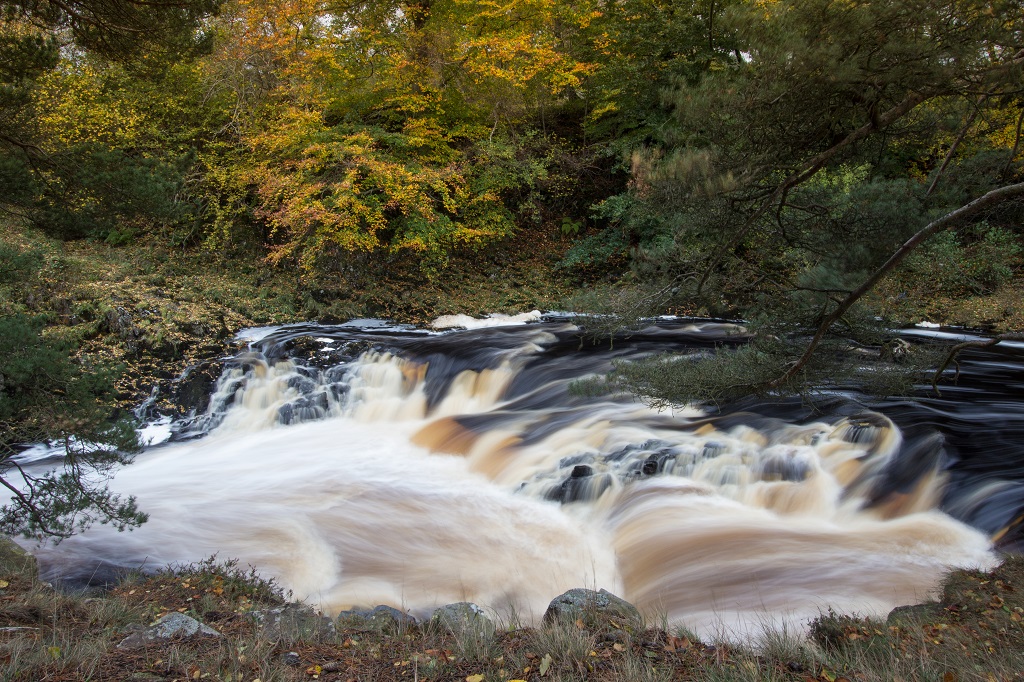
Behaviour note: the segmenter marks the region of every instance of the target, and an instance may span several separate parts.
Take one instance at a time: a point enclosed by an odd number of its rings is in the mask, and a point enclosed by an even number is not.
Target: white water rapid
[[[463,332],[374,342],[353,360],[313,363],[272,356],[273,332],[255,352],[226,368],[209,408],[219,424],[205,437],[151,448],[114,478],[114,489],[135,496],[151,520],[135,532],[118,534],[103,526],[38,553],[52,576],[87,573],[91,566],[155,567],[209,557],[238,558],[325,611],[386,603],[423,615],[438,605],[467,599],[503,615],[514,609],[523,620],[538,620],[553,597],[572,587],[605,588],[633,602],[657,622],[664,616],[702,633],[745,633],[771,623],[799,628],[825,608],[880,615],[897,605],[924,600],[950,566],[987,566],[994,561],[988,537],[935,509],[945,483],[941,467],[929,467],[910,483],[878,493],[878,483],[904,445],[899,428],[876,412],[784,423],[778,420],[713,420],[695,410],[658,414],[630,398],[570,398],[564,387],[570,378],[606,367],[611,355],[584,367],[566,342],[564,355],[542,359],[573,328],[565,323],[524,326],[485,350],[491,331]],[[306,333],[329,353],[353,340],[348,331]],[[687,334],[710,333],[697,326]]]

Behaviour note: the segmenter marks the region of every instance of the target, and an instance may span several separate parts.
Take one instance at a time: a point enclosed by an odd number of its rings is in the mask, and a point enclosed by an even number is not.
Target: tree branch
[[[972,348],[984,348],[993,346],[1004,340],[1024,340],[1024,333],[1005,333],[989,339],[962,342],[953,346],[944,361],[937,369],[933,375],[931,384],[934,391],[937,396],[941,397],[941,393],[937,385],[941,376],[950,365],[955,362],[958,355],[964,350]],[[957,370],[956,375],[959,376],[959,365],[957,362]]]
[[[974,107],[968,116],[957,137],[952,144],[936,173],[928,189],[925,194],[926,197],[931,196],[949,163],[971,127],[980,110],[980,106],[988,96],[983,94],[979,99],[978,106]]]
[[[919,92],[911,92],[900,103],[875,118],[867,124],[851,132],[842,140],[805,162],[801,170],[787,177],[755,211],[745,222],[742,228],[716,251],[709,262],[696,288],[696,295],[700,295],[707,281],[714,269],[727,252],[734,248],[750,231],[758,219],[788,193],[791,189],[808,180],[844,149],[887,127],[904,116],[922,103],[940,93],[934,90],[926,90]]]
[[[1024,183],[1018,183],[993,190],[963,206],[930,223],[912,236],[880,267],[857,288],[852,292],[829,314],[824,317],[801,357],[783,374],[765,385],[769,390],[778,388],[790,380],[806,365],[832,325],[843,316],[852,305],[876,286],[879,281],[892,270],[910,253],[931,236],[996,204],[1024,195]]]

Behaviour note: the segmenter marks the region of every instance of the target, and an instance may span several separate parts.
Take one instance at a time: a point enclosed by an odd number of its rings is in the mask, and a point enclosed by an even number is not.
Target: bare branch
[[[926,197],[931,196],[944,172],[975,120],[980,110],[980,105],[987,97],[987,95],[983,95],[979,98],[978,105],[973,108],[968,116],[957,137],[952,144],[935,175],[925,194]]]
[[[942,375],[957,358],[962,351],[973,348],[984,348],[993,346],[1004,340],[1024,340],[1024,333],[1005,333],[989,339],[978,340],[962,342],[951,347],[949,352],[943,362],[937,369],[933,375],[931,385],[936,395],[941,397],[941,393],[937,385]],[[959,368],[956,373],[959,374]]]

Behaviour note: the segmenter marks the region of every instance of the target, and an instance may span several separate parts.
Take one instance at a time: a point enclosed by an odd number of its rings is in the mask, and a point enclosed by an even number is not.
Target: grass
[[[1011,557],[991,572],[955,571],[947,578],[940,602],[895,611],[886,622],[828,611],[810,624],[808,636],[766,626],[760,637],[746,645],[702,641],[687,631],[644,626],[627,633],[616,626],[583,628],[582,621],[554,623],[531,629],[515,622],[488,629],[455,630],[428,624],[377,630],[346,620],[335,632],[279,631],[266,637],[249,613],[285,604],[285,595],[273,584],[231,562],[208,561],[151,575],[130,575],[103,595],[64,594],[36,580],[33,564],[11,553],[0,558],[0,681],[168,681],[275,682],[368,680],[474,682],[574,682],[706,680],[727,682],[982,681],[1024,680],[1024,557]],[[219,630],[225,637],[174,640],[126,650],[116,648],[127,633],[173,611],[181,611]]]

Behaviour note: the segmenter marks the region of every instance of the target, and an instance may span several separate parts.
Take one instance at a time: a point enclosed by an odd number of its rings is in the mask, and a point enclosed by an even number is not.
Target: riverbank
[[[493,631],[487,621],[414,623],[390,616],[372,619],[348,614],[335,621],[299,606],[289,606],[279,589],[238,566],[210,561],[168,572],[130,576],[107,593],[74,595],[59,592],[37,579],[33,560],[4,542],[0,558],[0,680],[69,682],[83,680],[133,682],[212,680],[227,682],[297,682],[301,680],[432,680],[452,682],[532,682],[638,680],[798,681],[951,680],[1010,681],[1024,678],[1024,558],[1012,557],[991,572],[953,571],[945,581],[937,602],[894,610],[886,619],[868,619],[828,611],[809,624],[809,635],[766,628],[754,642],[704,641],[677,625],[638,620],[617,611],[587,610],[578,616],[529,628],[518,622],[499,623]],[[146,638],[153,622],[169,622],[168,614],[184,614],[219,634]]]
[[[90,242],[57,243],[23,231],[5,234],[5,244],[15,244],[19,252],[39,254],[40,266],[30,278],[13,287],[7,304],[13,309],[48,316],[47,332],[75,342],[81,353],[123,364],[122,405],[133,408],[156,385],[167,386],[187,366],[223,355],[238,328],[316,318],[328,321],[358,316],[383,316],[421,323],[443,313],[505,311],[557,307],[581,287],[581,281],[555,269],[559,244],[551,242],[526,270],[492,252],[440,279],[386,277],[343,292],[339,281],[314,290],[285,271],[265,268],[258,260],[196,251],[172,251],[145,244],[114,248]],[[976,575],[959,600],[925,614],[913,630],[831,614],[818,622],[816,644],[769,632],[758,650],[700,643],[687,633],[658,631],[624,641],[592,639],[578,631],[547,633],[506,623],[500,639],[486,639],[486,656],[433,659],[439,679],[534,679],[502,664],[520,654],[521,670],[551,654],[547,679],[839,679],[893,679],[891,670],[906,670],[905,679],[947,679],[946,672],[977,667],[979,676],[956,679],[1006,679],[1018,666],[1020,611],[1005,597],[1021,583],[1014,575]],[[12,679],[129,679],[140,670],[147,675],[136,679],[190,679],[196,671],[213,679],[363,679],[404,679],[411,664],[414,677],[428,677],[417,665],[430,652],[456,651],[469,645],[428,631],[406,631],[397,638],[349,632],[348,639],[369,644],[345,647],[345,639],[288,639],[286,652],[258,642],[258,633],[237,617],[252,609],[243,602],[220,602],[217,591],[230,576],[244,597],[259,587],[211,566],[202,571],[143,579],[90,602],[56,595],[28,580],[27,602],[18,602],[9,627],[42,630],[40,625],[17,625],[22,615],[50,625],[49,640],[35,639],[18,644],[42,659],[25,668],[27,658],[11,659]],[[100,659],[61,658],[77,644],[97,636],[101,652],[123,639],[125,630],[181,608],[218,628],[224,618],[241,629],[229,648],[204,643],[200,653],[216,657],[192,668],[178,664],[193,653],[134,658],[109,674]],[[556,641],[580,655],[557,666],[559,651],[536,642]],[[941,619],[962,614],[962,603],[979,609],[977,623]],[[243,667],[242,650],[264,651],[258,668]],[[70,630],[57,632],[58,615],[71,613]],[[291,651],[299,657],[298,667],[278,660]],[[772,658],[763,653],[777,646],[787,653]],[[148,591],[159,603],[137,601]],[[340,672],[343,661],[350,677],[323,675]],[[980,642],[983,650],[964,658]],[[178,408],[191,400],[182,396]]]
[[[455,254],[444,271],[429,276],[401,257],[312,282],[287,269],[268,266],[260,254],[243,251],[228,252],[170,247],[158,238],[117,246],[87,240],[67,241],[53,240],[16,221],[0,219],[0,243],[5,257],[29,255],[37,264],[30,276],[0,290],[0,310],[3,314],[24,313],[46,317],[46,334],[69,341],[82,354],[124,367],[119,385],[123,408],[133,407],[150,395],[154,386],[167,387],[186,368],[230,351],[232,336],[242,328],[314,320],[329,323],[359,317],[378,317],[420,325],[447,314],[516,313],[532,309],[551,310],[593,303],[595,289],[614,285],[622,274],[606,269],[588,271],[560,266],[573,240],[556,231],[524,233],[483,250]],[[988,294],[951,297],[943,290],[907,289],[898,277],[883,282],[874,295],[874,304],[897,324],[932,323],[964,326],[996,333],[1024,330],[1024,309],[1017,305],[1024,295],[1024,274]],[[708,312],[695,308],[665,312],[698,315]]]
[[[393,263],[317,282],[305,281],[291,270],[266,266],[260,254],[241,251],[227,253],[194,248],[171,248],[158,239],[117,246],[86,240],[62,242],[9,219],[0,221],[0,257],[29,257],[33,262],[30,275],[0,289],[0,313],[40,315],[47,319],[46,335],[69,341],[80,354],[124,367],[119,385],[123,407],[132,407],[150,395],[154,385],[166,386],[186,368],[230,351],[232,336],[242,328],[314,320],[329,323],[359,317],[376,317],[421,324],[449,313],[479,314],[560,308],[588,282],[556,268],[570,242],[557,233],[544,240],[527,234],[480,252],[466,252],[452,259],[446,272],[431,277],[396,256]]]

